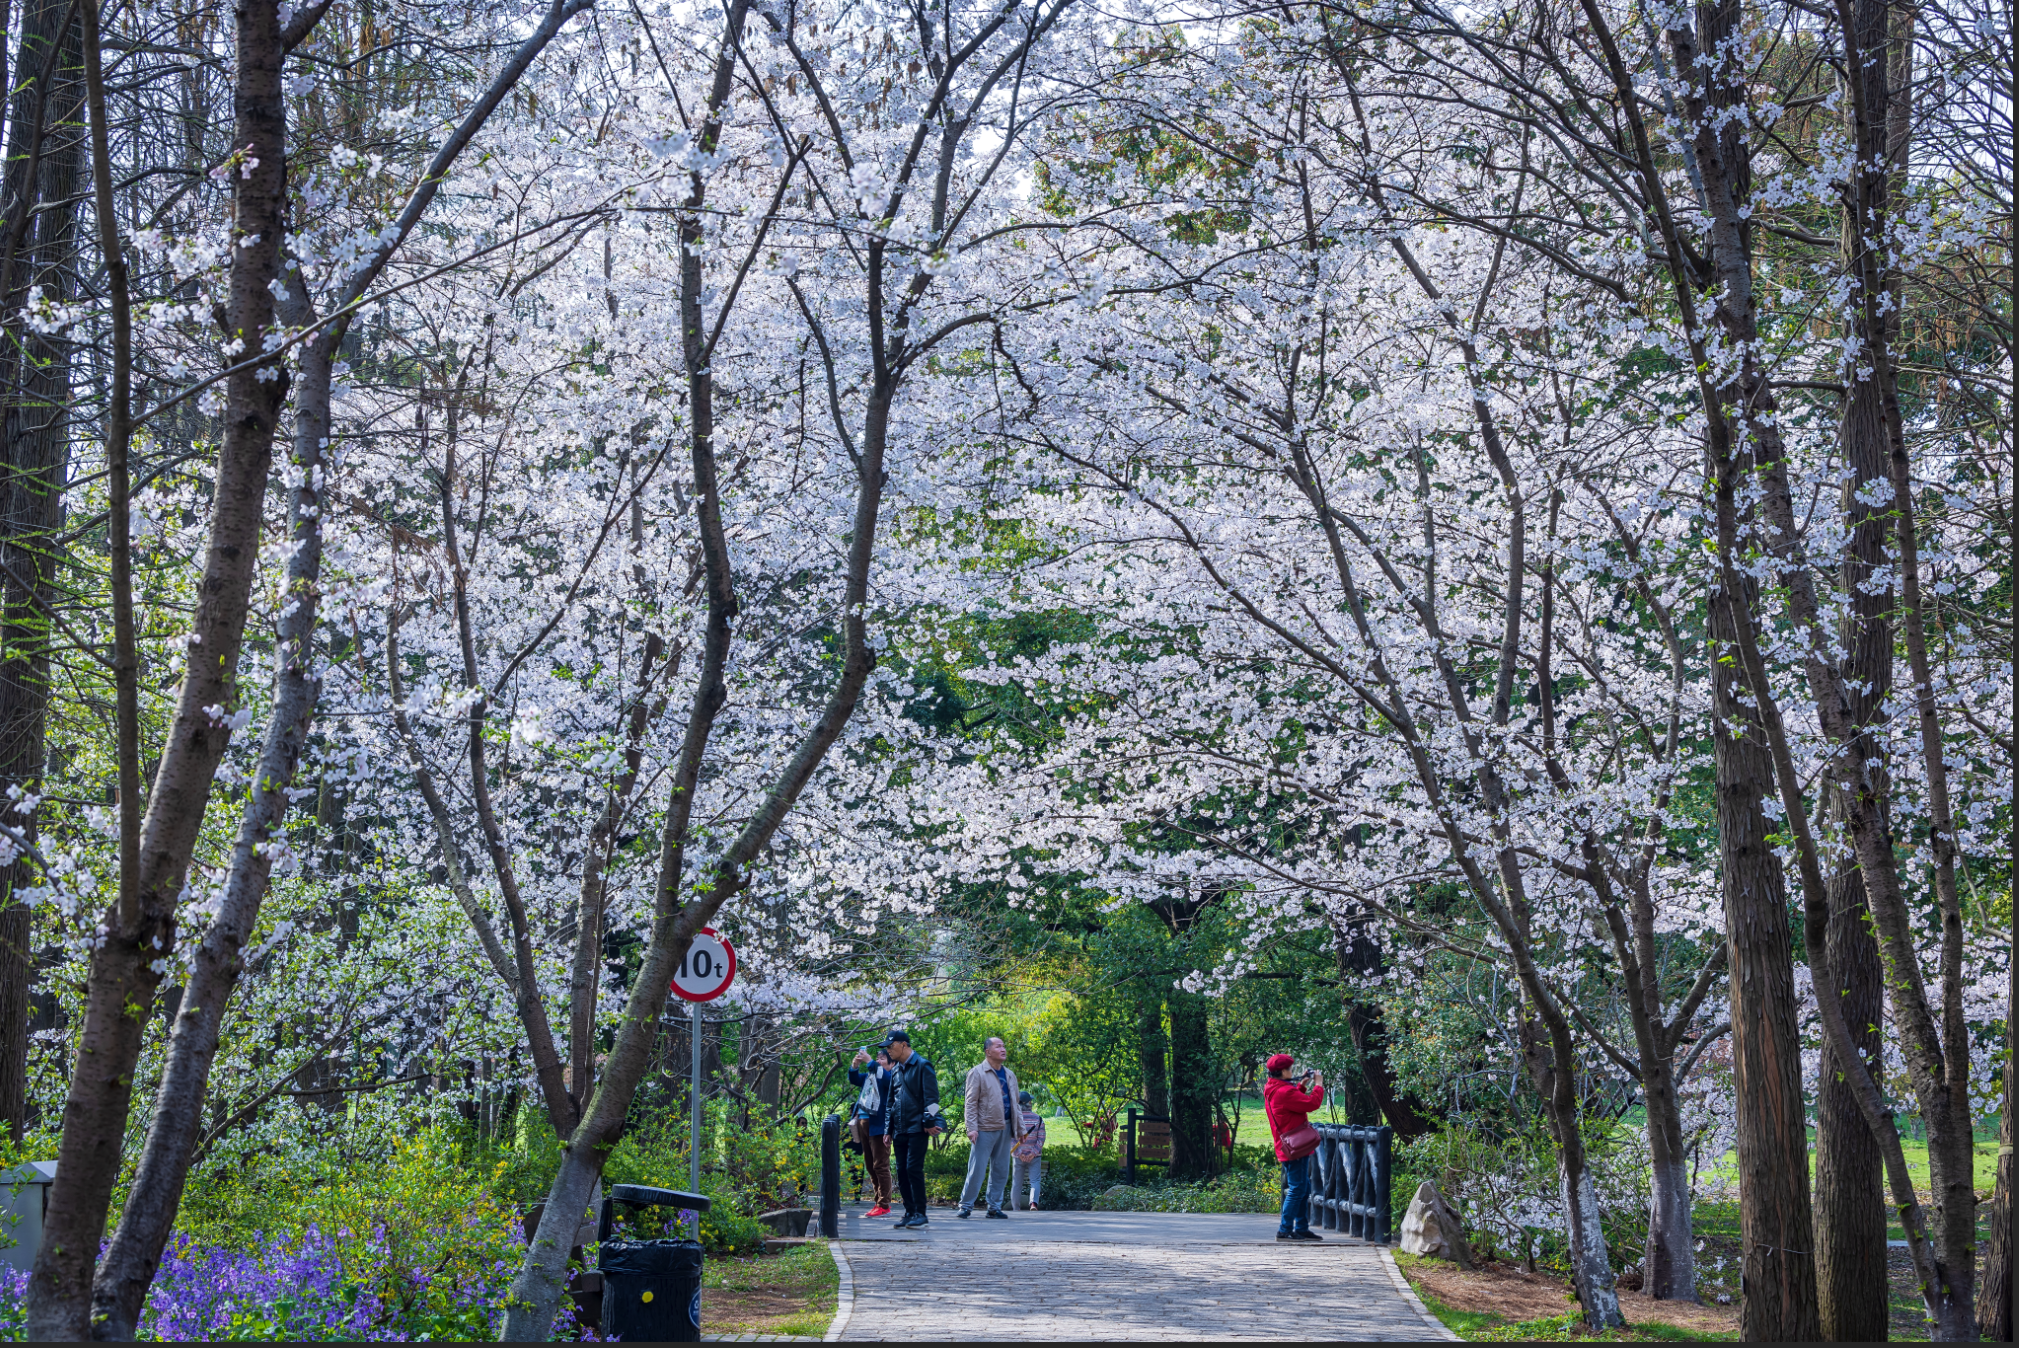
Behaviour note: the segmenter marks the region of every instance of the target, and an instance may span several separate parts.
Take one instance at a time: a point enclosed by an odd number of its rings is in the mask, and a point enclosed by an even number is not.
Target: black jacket
[[[946,1127],[940,1112],[939,1088],[934,1068],[924,1056],[915,1052],[903,1064],[894,1068],[895,1080],[891,1091],[889,1132],[893,1135],[924,1132],[928,1127]]]

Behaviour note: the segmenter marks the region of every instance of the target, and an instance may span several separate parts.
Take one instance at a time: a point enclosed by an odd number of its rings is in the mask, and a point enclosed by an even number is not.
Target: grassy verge
[[[838,1292],[838,1271],[824,1243],[787,1248],[775,1254],[707,1257],[703,1271],[703,1332],[710,1334],[759,1333],[823,1337],[835,1312]]]

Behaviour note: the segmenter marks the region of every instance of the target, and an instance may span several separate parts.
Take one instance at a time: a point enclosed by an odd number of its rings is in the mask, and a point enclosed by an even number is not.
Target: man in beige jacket
[[[1011,1174],[1013,1146],[1022,1133],[1022,1116],[1015,1103],[1019,1090],[1016,1077],[1006,1066],[1007,1052],[1003,1039],[993,1036],[985,1043],[985,1061],[967,1073],[964,1098],[964,1124],[970,1143],[970,1159],[957,1217],[970,1218],[977,1196],[985,1194],[988,1218],[1006,1219],[1001,1199]]]

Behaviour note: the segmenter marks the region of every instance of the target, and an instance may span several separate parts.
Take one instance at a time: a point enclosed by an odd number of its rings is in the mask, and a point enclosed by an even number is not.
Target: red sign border
[[[728,956],[728,971],[722,983],[715,991],[703,996],[689,994],[675,982],[669,982],[670,991],[676,996],[691,1003],[705,1003],[719,998],[725,993],[733,982],[737,966],[736,955],[732,943],[711,927],[703,927],[697,934],[715,937],[719,940]]]

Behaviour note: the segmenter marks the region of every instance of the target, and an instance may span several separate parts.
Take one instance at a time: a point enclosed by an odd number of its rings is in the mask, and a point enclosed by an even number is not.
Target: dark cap
[[[1026,1090],[1020,1090],[1018,1094],[1018,1103],[1025,1105],[1031,1105],[1035,1102],[1032,1094]]]
[[[881,1043],[880,1047],[887,1048],[896,1042],[903,1042],[910,1045],[909,1034],[902,1030],[892,1030]]]

